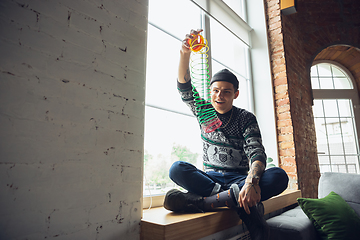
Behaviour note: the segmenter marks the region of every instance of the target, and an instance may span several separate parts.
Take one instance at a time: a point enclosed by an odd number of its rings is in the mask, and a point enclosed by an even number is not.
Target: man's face
[[[213,83],[212,84],[210,88],[211,99],[211,103],[215,110],[221,114],[223,114],[227,112],[232,109],[233,101],[233,100],[237,98],[239,94],[239,90],[235,91],[233,84],[228,82],[222,81],[217,81]]]

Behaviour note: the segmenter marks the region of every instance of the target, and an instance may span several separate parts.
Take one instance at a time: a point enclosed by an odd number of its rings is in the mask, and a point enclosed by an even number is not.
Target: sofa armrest
[[[352,207],[360,218],[360,174],[343,173],[333,172],[326,172],[322,173],[319,181],[318,194],[318,198],[322,198],[327,196],[332,190],[339,195]]]

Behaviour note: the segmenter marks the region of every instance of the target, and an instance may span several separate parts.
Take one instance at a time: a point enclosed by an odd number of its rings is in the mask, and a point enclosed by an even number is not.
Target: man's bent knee
[[[190,170],[194,168],[195,168],[192,164],[182,161],[178,161],[173,163],[169,170],[169,176],[173,181],[179,177],[181,177],[185,172]]]

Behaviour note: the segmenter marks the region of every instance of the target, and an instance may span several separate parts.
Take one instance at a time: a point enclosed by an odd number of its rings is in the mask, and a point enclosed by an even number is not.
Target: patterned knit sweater
[[[249,162],[251,163],[256,160],[262,161],[266,167],[266,156],[264,148],[262,144],[261,134],[255,115],[243,109],[233,106],[233,109],[224,114],[217,113],[219,119],[223,122],[222,126],[213,132],[207,134],[201,127],[201,136],[203,144],[203,162],[205,171],[217,169],[226,170],[235,170],[245,174],[249,169]],[[195,116],[197,115],[191,82],[188,82],[183,84],[178,82],[178,89],[182,99],[191,110]]]

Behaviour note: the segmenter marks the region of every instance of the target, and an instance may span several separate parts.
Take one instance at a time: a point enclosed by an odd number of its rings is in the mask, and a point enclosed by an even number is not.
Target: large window
[[[354,105],[358,104],[357,90],[350,77],[343,68],[331,63],[318,63],[311,68],[311,78],[314,97],[314,104],[313,109],[316,132],[319,164],[320,168],[320,172],[334,172],[359,173],[359,145],[357,132],[358,132],[356,121],[358,121],[354,113]]]
[[[190,162],[202,170],[202,146],[199,126],[195,118],[187,107],[182,101],[177,91],[177,74],[181,42],[192,29],[204,29],[203,35],[209,42],[209,70],[211,75],[224,68],[231,70],[238,78],[240,82],[240,97],[234,101],[234,105],[242,108],[249,109],[251,105],[249,68],[249,33],[251,29],[241,17],[245,16],[244,1],[205,1],[211,5],[212,10],[217,7],[219,11],[211,12],[200,1],[180,0],[149,0],[149,17],[147,51],[147,60],[144,145],[145,158],[144,165],[144,182],[143,191],[144,201],[147,201],[147,196],[163,195],[170,189],[176,187],[168,176],[169,169],[173,162],[180,160]],[[217,15],[215,14],[226,11],[232,16],[226,19],[227,14]],[[224,22],[231,23],[230,28]]]

